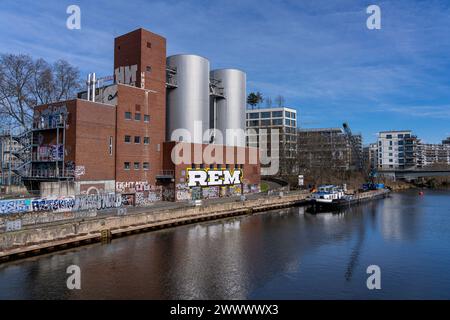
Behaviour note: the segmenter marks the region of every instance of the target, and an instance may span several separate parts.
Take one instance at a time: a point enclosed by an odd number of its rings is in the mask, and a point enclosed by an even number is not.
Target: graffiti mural
[[[41,211],[45,211],[62,212],[71,211],[74,205],[75,200],[74,197],[67,197],[63,198],[47,198],[35,199],[31,200],[31,207],[32,211],[36,212]]]
[[[150,186],[148,182],[149,181],[132,181],[128,182],[116,182],[116,190],[119,192],[139,192],[148,191],[150,190]]]
[[[85,175],[85,166],[76,166],[74,172],[75,177],[78,178],[84,175]]]
[[[176,185],[176,199],[177,201],[190,200],[192,197],[191,193],[191,189],[189,188],[188,184],[184,183],[180,184],[182,183]]]
[[[208,188],[203,188],[202,193],[203,191],[203,198],[206,199],[211,199],[218,198],[220,194],[220,191],[219,187],[206,187]]]
[[[77,211],[80,210],[89,210],[94,209],[99,210],[113,208],[119,208],[122,204],[122,198],[121,194],[111,193],[104,194],[92,194],[76,196],[74,203],[73,210]]]
[[[26,212],[30,211],[30,206],[31,202],[30,199],[14,199],[12,200],[0,200],[0,214],[9,214]]]

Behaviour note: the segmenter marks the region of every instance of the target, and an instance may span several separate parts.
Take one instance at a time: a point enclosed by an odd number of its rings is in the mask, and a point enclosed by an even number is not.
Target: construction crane
[[[352,132],[348,124],[349,123],[343,123],[343,125],[344,131],[348,138],[351,146],[352,147],[352,151],[356,158],[356,167],[358,171],[362,171],[363,169],[363,161],[361,153],[361,149],[359,148],[359,144]]]

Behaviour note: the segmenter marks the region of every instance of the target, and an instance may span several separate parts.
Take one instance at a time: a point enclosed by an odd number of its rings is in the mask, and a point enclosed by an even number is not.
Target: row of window
[[[412,136],[409,134],[398,134],[397,137],[398,139],[409,138]],[[386,139],[392,139],[393,137],[393,135],[391,134],[387,134],[386,137]]]
[[[132,112],[125,112],[125,119],[128,120],[132,120],[133,117]],[[137,113],[137,111],[134,116],[134,120],[136,121],[140,121],[141,119],[141,113]],[[144,118],[143,116],[144,122],[150,122],[150,115],[144,114]]]
[[[247,119],[251,119],[268,118],[282,118],[283,116],[283,111],[274,111],[270,112],[268,111],[266,112],[251,112],[247,113]],[[285,117],[289,118],[296,119],[296,113],[294,112],[285,111]]]
[[[267,126],[282,126],[283,124],[283,119],[274,119],[270,120],[255,120],[247,121],[247,127]],[[285,119],[284,124],[286,126],[291,126],[295,127],[296,125],[296,121],[294,120]]]
[[[140,144],[141,142],[141,137],[139,136],[134,136],[134,143],[136,144]],[[129,135],[125,135],[124,141],[126,142],[124,143],[131,143],[131,136]],[[150,138],[148,137],[143,137],[143,142],[146,146],[147,145],[150,143]]]
[[[134,162],[133,165],[134,170],[140,170],[141,168],[141,163],[139,162]],[[131,168],[131,163],[129,162],[124,162],[124,169],[126,170],[130,170]],[[142,169],[145,170],[149,170],[149,162],[143,162],[142,165]]]

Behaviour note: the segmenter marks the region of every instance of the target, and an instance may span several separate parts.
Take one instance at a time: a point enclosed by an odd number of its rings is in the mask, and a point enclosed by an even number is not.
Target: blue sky
[[[334,1],[324,0],[205,0],[165,1],[150,0],[43,1],[0,0],[0,53],[25,53],[52,61],[63,58],[79,67],[83,76],[89,72],[111,76],[113,67],[113,38],[140,27],[146,28],[167,38],[169,55],[179,53],[193,53],[208,57],[213,68],[234,67],[247,71],[248,91],[259,90],[266,96],[284,95],[287,105],[296,108],[300,114],[300,127],[337,127],[347,120],[354,132],[362,132],[366,143],[374,141],[378,131],[396,129],[411,129],[427,142],[439,142],[450,133],[450,1],[424,1],[402,0],[389,1],[341,0]],[[81,7],[81,30],[67,30],[66,25],[66,9],[71,3]],[[375,3],[381,7],[382,30],[368,30],[366,7]]]

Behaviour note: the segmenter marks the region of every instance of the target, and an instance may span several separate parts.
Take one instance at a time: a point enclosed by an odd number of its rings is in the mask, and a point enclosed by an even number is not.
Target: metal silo
[[[210,76],[213,79],[220,81],[219,87],[223,87],[223,94],[224,98],[215,98],[212,109],[216,110],[214,118],[215,127],[221,131],[223,135],[225,145],[245,147],[245,137],[242,133],[237,139],[227,139],[226,129],[238,129],[245,130],[246,112],[246,74],[240,70],[234,69],[220,69],[211,71]]]
[[[177,129],[187,129],[191,135],[191,142],[196,143],[202,143],[202,137],[205,130],[209,129],[209,81],[210,63],[206,58],[195,55],[187,55],[184,54],[171,56],[167,58],[167,66],[172,69],[176,69],[176,76],[177,84],[174,88],[167,90],[167,140],[170,141],[172,132]],[[202,130],[194,136],[194,127],[196,123],[202,123]]]

